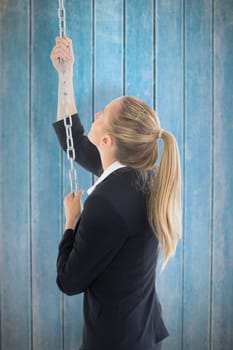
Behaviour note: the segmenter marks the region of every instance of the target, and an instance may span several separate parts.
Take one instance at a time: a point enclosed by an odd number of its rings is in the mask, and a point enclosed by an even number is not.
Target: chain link
[[[78,188],[78,183],[77,172],[75,168],[74,169],[75,151],[73,142],[72,131],[72,119],[70,113],[70,101],[68,81],[67,74],[67,65],[65,61],[61,58],[59,65],[59,71],[62,76],[62,102],[63,110],[65,114],[64,121],[64,125],[66,133],[67,154],[67,158],[70,162],[69,177],[70,182],[71,192],[76,192]],[[58,13],[59,21],[60,37],[66,36],[66,14],[63,2],[63,0],[59,0],[59,6]]]
[[[60,37],[62,37],[66,36],[66,14],[63,0],[60,0],[58,1],[59,3],[58,13],[59,23]]]

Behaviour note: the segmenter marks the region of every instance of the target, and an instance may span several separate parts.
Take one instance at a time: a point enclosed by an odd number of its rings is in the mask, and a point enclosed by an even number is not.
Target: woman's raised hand
[[[72,72],[73,66],[75,60],[73,50],[72,40],[66,37],[62,38],[60,37],[56,37],[56,43],[54,47],[51,52],[50,57],[53,65],[55,69],[56,69],[58,73],[61,68],[60,67],[60,60],[64,60],[66,63],[66,67],[68,72]]]

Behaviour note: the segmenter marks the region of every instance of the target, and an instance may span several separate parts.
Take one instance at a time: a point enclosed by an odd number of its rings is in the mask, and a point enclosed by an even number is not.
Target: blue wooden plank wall
[[[66,0],[68,36],[72,37],[76,59],[74,75],[76,100],[85,128],[89,128],[94,114],[112,99],[123,94],[140,96],[158,111],[163,128],[172,131],[177,138],[181,154],[183,181],[183,238],[178,247],[176,256],[159,276],[157,283],[163,309],[164,317],[171,335],[164,343],[164,350],[233,350],[233,344],[233,158],[233,125],[232,121],[233,99],[233,4],[231,0]],[[63,197],[69,190],[67,173],[68,163],[60,150],[51,125],[56,116],[57,78],[49,59],[55,36],[58,35],[57,1],[35,0],[0,0],[0,126],[1,139],[0,154],[0,350],[64,350],[77,349],[82,336],[82,295],[67,298],[59,292],[55,284],[57,247],[62,234],[64,222],[63,209]],[[80,187],[87,189],[93,180],[92,175],[77,166]]]

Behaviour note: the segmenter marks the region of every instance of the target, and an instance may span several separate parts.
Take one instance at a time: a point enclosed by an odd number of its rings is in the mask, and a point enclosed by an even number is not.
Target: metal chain
[[[67,158],[70,162],[69,177],[70,182],[71,192],[76,192],[78,188],[77,170],[74,168],[75,152],[73,141],[72,132],[72,120],[69,107],[70,105],[70,99],[68,82],[67,73],[67,65],[65,61],[61,58],[59,70],[62,75],[62,102],[63,110],[65,114],[64,121],[64,125],[66,133],[67,154]],[[63,0],[59,0],[59,4],[58,13],[59,23],[60,37],[66,37],[66,14]]]

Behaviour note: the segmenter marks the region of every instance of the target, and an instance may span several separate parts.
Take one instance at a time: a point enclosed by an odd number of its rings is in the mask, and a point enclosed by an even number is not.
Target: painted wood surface
[[[233,348],[233,241],[232,237],[233,215],[232,152],[233,148],[232,111],[233,71],[232,67],[233,47],[233,4],[231,0],[145,0],[66,0],[67,34],[72,38],[76,59],[74,73],[76,102],[85,130],[89,129],[95,113],[114,98],[124,94],[137,95],[156,108],[163,128],[171,131],[176,137],[180,148],[183,177],[183,239],[180,243],[175,257],[158,277],[157,284],[165,320],[171,336],[165,340],[163,350],[229,350]],[[0,207],[1,211],[0,230],[0,350],[64,350],[77,349],[81,342],[83,318],[82,309],[82,295],[67,298],[60,293],[55,283],[57,249],[64,227],[63,196],[69,191],[68,176],[68,161],[59,148],[51,124],[56,120],[57,76],[48,57],[58,34],[57,1],[50,2],[43,0],[1,0],[0,5],[0,129],[1,137],[0,160]],[[87,189],[94,179],[89,173],[77,166],[80,188]]]
[[[1,3],[0,22],[1,44],[0,48],[1,60],[1,83],[1,159],[0,168],[1,174],[0,178],[1,188],[0,192],[1,196],[0,261],[0,282],[1,332],[0,336],[1,349],[29,349],[31,345],[31,274],[30,199],[30,98],[29,91],[30,87],[29,70],[30,55],[29,34],[29,6],[21,0],[16,3],[9,5],[5,2]],[[12,23],[19,23],[17,31],[13,30]]]
[[[31,112],[32,116],[31,129],[31,182],[32,226],[31,230],[32,248],[32,303],[33,349],[59,349],[62,345],[62,334],[61,330],[62,324],[60,300],[61,296],[55,285],[57,245],[60,239],[60,233],[62,229],[61,214],[62,183],[60,150],[55,145],[54,135],[51,124],[55,116],[51,107],[56,108],[56,90],[54,85],[55,81],[49,57],[50,51],[53,44],[51,35],[55,36],[57,31],[55,14],[56,8],[44,0],[42,1],[36,0],[31,5],[31,39],[32,53],[31,58],[32,62],[31,71]]]
[[[214,69],[214,82],[213,97],[214,119],[214,131],[212,141],[214,145],[213,156],[213,204],[213,221],[212,226],[213,232],[212,279],[212,293],[211,306],[212,322],[211,326],[212,332],[212,346],[214,350],[221,349],[231,349],[233,345],[233,283],[232,279],[233,273],[233,240],[232,229],[233,207],[232,203],[233,193],[233,185],[232,181],[233,167],[232,157],[233,143],[233,139],[232,135],[233,129],[232,117],[233,103],[233,70],[232,66],[233,48],[232,42],[233,34],[233,6],[232,1],[223,2],[215,0],[214,5],[213,19],[214,23],[214,55],[213,59]]]
[[[182,4],[179,0],[175,1],[162,1],[157,1],[154,11],[155,18],[157,19],[155,29],[155,106],[161,121],[161,126],[166,130],[170,130],[175,136],[179,144],[182,168],[184,168],[184,142],[183,138],[184,130],[184,113],[183,84],[184,74],[183,65],[184,55],[183,32],[184,25]],[[182,349],[182,329],[183,285],[183,241],[178,246],[175,258],[170,261],[164,273],[159,275],[158,285],[165,321],[170,331],[170,335],[165,341],[164,347],[169,350]],[[170,294],[168,287],[170,285]]]
[[[186,210],[184,222],[184,279],[183,322],[183,349],[208,349],[210,330],[210,280],[211,234],[212,168],[211,156],[212,152],[212,143],[206,140],[211,140],[212,134],[212,23],[211,15],[212,9],[210,1],[186,1],[184,14],[185,18],[184,44],[185,48],[184,68],[185,72],[184,90],[185,98],[185,127],[184,132],[185,154],[185,178],[184,195],[186,206]]]
[[[147,1],[139,0],[136,5],[134,0],[127,0],[125,3],[125,24],[124,22],[125,30],[125,80],[124,84],[125,90],[125,95],[132,95],[139,96],[152,106],[154,93],[153,89],[154,83],[154,46],[153,48],[154,39],[153,12],[154,8],[153,1],[149,0]]]

